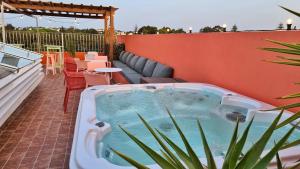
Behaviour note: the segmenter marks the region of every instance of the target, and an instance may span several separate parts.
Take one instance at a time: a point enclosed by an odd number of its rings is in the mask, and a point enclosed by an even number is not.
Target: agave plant
[[[300,66],[300,59],[298,58],[300,55],[300,44],[296,43],[290,43],[282,42],[271,40],[266,40],[274,44],[281,46],[280,48],[261,48],[264,50],[282,54],[289,55],[290,56],[277,56],[278,60],[268,61],[270,62],[278,64],[293,66]],[[297,102],[292,104],[286,105],[276,108],[277,110],[284,109],[300,108],[300,103],[298,102]],[[280,97],[277,99],[285,99],[283,100],[290,99],[295,99],[300,98],[300,91],[299,93],[295,93]],[[299,118],[300,116],[300,111],[295,113],[292,117],[285,122],[289,123]],[[300,17],[300,13],[294,11],[282,6],[279,6],[283,9],[299,17]],[[295,142],[291,145],[295,146],[300,144],[300,141],[296,142]],[[296,83],[294,84],[299,85],[300,83]]]
[[[167,137],[164,133],[157,129],[153,129],[142,116],[138,115],[142,122],[152,135],[160,146],[162,151],[159,153],[154,150],[121,126],[120,127],[139,147],[163,169],[212,169],[216,169],[217,166],[207,141],[202,127],[198,119],[197,124],[207,160],[206,165],[201,162],[174,118],[168,110],[168,113],[186,149],[180,149],[174,141]],[[291,119],[278,123],[283,113],[283,109],[280,114],[276,118],[269,127],[252,147],[245,153],[243,151],[251,125],[252,126],[253,118],[249,123],[241,135],[241,137],[238,137],[239,126],[239,122],[237,121],[229,146],[226,154],[224,157],[224,162],[221,169],[263,169],[267,167],[273,158],[277,157],[277,168],[284,168],[278,154],[280,150],[294,146],[293,143],[285,144],[289,137],[295,129],[295,126],[290,129],[286,134],[275,143],[273,148],[266,154],[262,156],[264,150],[274,131],[288,124]],[[141,169],[148,169],[148,167],[114,149],[111,150],[135,167]],[[295,166],[289,166],[289,168],[295,169],[300,166],[300,163],[295,162]]]
[[[277,45],[281,46],[281,48],[263,48],[263,50],[284,54],[290,55],[290,57],[284,56],[277,56],[278,60],[273,61],[269,61],[273,63],[286,65],[293,66],[300,66],[300,59],[298,58],[300,54],[300,44],[296,43],[289,43],[276,41],[272,40],[267,40],[270,42]],[[281,97],[277,98],[279,99],[291,99],[300,98],[300,93],[296,93]],[[295,108],[300,107],[300,103],[293,103],[295,104],[286,105],[279,108],[278,109],[284,108],[287,109]],[[297,12],[289,9],[285,7],[281,6],[281,8],[299,17],[300,17],[300,13]],[[300,83],[295,83],[299,85]],[[298,115],[300,112],[297,112]]]

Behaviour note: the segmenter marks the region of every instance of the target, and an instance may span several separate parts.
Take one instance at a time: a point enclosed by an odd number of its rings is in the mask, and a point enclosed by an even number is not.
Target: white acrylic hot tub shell
[[[96,97],[104,93],[111,92],[129,90],[140,88],[145,90],[145,86],[155,86],[158,88],[169,87],[184,88],[198,90],[208,89],[219,94],[223,95],[222,104],[233,104],[247,107],[249,110],[247,119],[251,119],[255,113],[255,118],[263,121],[272,119],[279,113],[275,111],[269,112],[258,111],[261,110],[273,108],[271,105],[249,98],[219,87],[207,84],[197,83],[180,83],[178,84],[150,84],[130,85],[108,86],[97,86],[89,88],[82,92],[77,117],[70,161],[70,168],[73,169],[131,169],[134,167],[124,166],[118,166],[111,163],[103,158],[98,158],[96,154],[96,142],[104,137],[106,133],[110,132],[110,128],[109,124],[106,124],[106,128],[99,128],[95,126],[96,120],[96,102],[95,104]],[[281,157],[286,158],[286,161],[293,161],[300,157],[300,147],[295,147],[280,152]],[[214,157],[219,168],[223,162],[223,157]],[[292,114],[288,113],[284,113],[281,121],[287,118]],[[160,168],[158,165],[147,166],[153,169]],[[205,164],[207,159],[200,159]]]

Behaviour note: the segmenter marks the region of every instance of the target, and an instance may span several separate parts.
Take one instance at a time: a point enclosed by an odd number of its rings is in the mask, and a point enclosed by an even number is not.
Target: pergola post
[[[4,6],[2,1],[1,6],[1,21],[2,35],[2,42],[5,43],[6,43],[6,39],[5,26],[4,10]]]
[[[107,48],[106,48],[109,42],[108,39],[108,17],[107,12],[104,16],[104,50],[108,50]],[[106,52],[108,51],[104,51]]]
[[[115,36],[114,38],[115,34],[114,21],[114,12],[115,11],[111,10],[110,15],[110,32],[109,36],[110,34],[109,43],[109,56],[110,60],[113,60],[114,48],[114,42],[115,38],[114,40]]]

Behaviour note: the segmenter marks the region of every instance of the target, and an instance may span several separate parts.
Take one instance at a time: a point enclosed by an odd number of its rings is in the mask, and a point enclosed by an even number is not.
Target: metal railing
[[[72,43],[75,47],[76,51],[81,52],[95,51],[102,52],[104,51],[104,35],[102,34],[75,33],[71,33],[49,32],[39,32],[39,37],[37,32],[29,31],[7,31],[6,34],[6,43],[19,45],[26,49],[33,51],[38,51],[39,46],[38,41],[38,37],[40,38],[40,47],[41,51],[46,51],[46,47],[43,45],[51,45],[64,46],[64,47],[68,46],[68,43]],[[0,38],[2,42],[2,34]]]

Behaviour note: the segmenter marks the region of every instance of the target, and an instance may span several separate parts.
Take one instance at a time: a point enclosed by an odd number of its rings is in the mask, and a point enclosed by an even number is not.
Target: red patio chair
[[[64,61],[64,66],[67,71],[76,72],[77,70],[77,65],[74,59],[75,58],[70,57],[66,57]]]
[[[86,85],[85,79],[83,73],[81,72],[70,72],[65,70],[67,69],[64,69],[65,80],[66,84],[66,90],[64,100],[64,105],[63,103],[64,109],[65,114],[67,110],[67,108],[68,100],[70,91],[77,90],[85,89]]]

